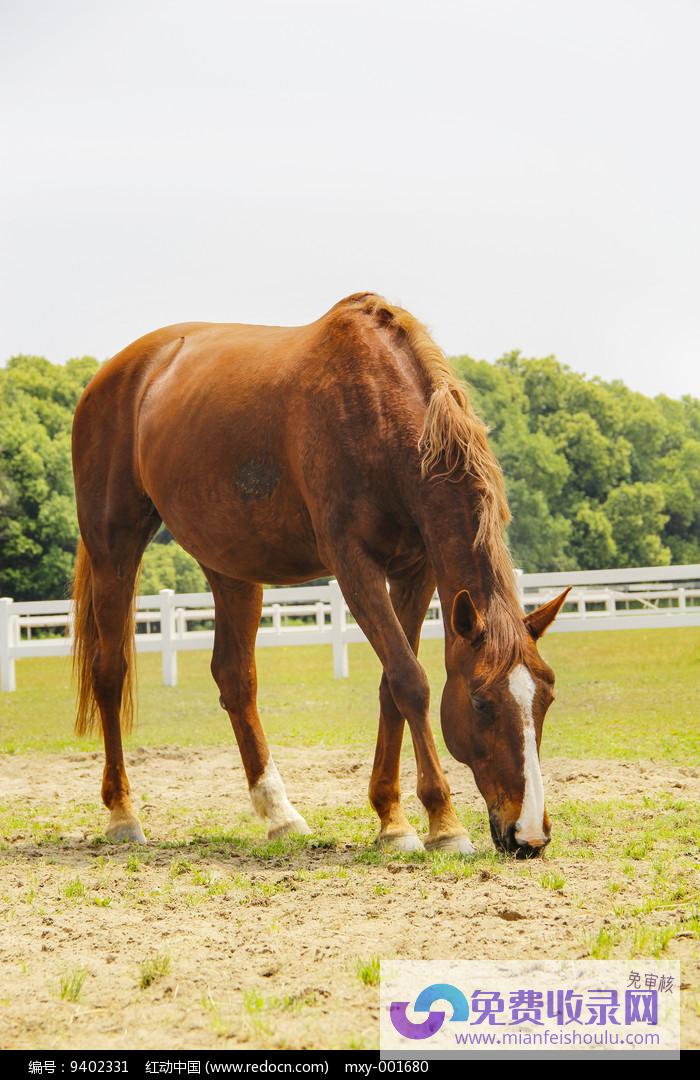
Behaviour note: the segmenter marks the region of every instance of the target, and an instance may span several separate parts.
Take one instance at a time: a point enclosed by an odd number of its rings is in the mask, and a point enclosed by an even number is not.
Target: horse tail
[[[94,671],[99,649],[99,633],[94,607],[92,562],[82,538],[78,543],[72,592],[74,632],[73,657],[73,673],[77,690],[77,707],[75,725],[75,733],[80,736],[93,734],[101,729],[101,721],[93,684]],[[131,731],[134,710],[135,646],[134,638],[135,626],[135,610],[132,602],[124,629],[122,650],[125,666],[125,674],[121,700],[120,723],[123,732]],[[134,590],[139,586],[137,574]]]

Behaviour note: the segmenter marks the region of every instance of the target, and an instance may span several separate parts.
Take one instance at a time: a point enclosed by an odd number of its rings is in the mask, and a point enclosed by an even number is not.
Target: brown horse
[[[262,582],[290,584],[331,573],[336,576],[352,613],[382,662],[379,731],[368,796],[381,821],[379,841],[405,851],[423,846],[400,807],[399,764],[404,722],[408,722],[417,762],[418,794],[430,819],[426,847],[469,853],[475,851],[454,810],[429,723],[429,683],[417,657],[420,629],[436,583],[445,615],[446,683],[440,708],[443,734],[451,754],[470,766],[489,810],[493,840],[499,848],[526,856],[540,851],[551,836],[538,758],[543,718],[553,698],[554,676],[534,645],[564,603],[565,593],[524,619],[502,530],[509,518],[502,476],[483,427],[442,353],[414,317],[372,293],[345,298],[312,325],[290,328],[192,322],[160,329],[133,343],[103,366],[87,387],[75,412],[73,458],[80,533],[74,593],[79,702],[76,730],[83,734],[101,723],[106,757],[101,796],[111,812],[109,838],[145,841],[130,799],[120,737],[132,714],[133,600],[142,553],[162,522],[202,566],[213,592],[216,611],[212,672],[238,742],[254,807],[267,821],[270,837],[309,828],[290,802],[269,751],[256,706],[255,643],[262,603]]]

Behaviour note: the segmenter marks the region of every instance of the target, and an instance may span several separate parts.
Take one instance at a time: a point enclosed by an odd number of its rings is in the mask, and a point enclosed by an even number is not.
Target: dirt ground
[[[378,1039],[378,996],[370,958],[581,957],[591,955],[588,942],[626,906],[628,932],[634,932],[633,898],[654,875],[650,863],[636,861],[624,877],[615,858],[602,850],[590,857],[580,836],[557,854],[523,864],[494,856],[486,836],[484,805],[466,769],[445,761],[457,805],[484,818],[483,830],[473,837],[481,853],[467,871],[463,862],[374,857],[370,842],[374,825],[365,803],[370,758],[349,750],[276,750],[275,756],[293,802],[309,818],[322,840],[265,848],[263,831],[252,819],[240,760],[232,750],[161,748],[130,752],[127,764],[149,847],[109,847],[100,838],[107,816],[99,805],[101,754],[4,756],[0,761],[1,806],[6,818],[0,856],[0,1044],[3,1048],[188,1049],[237,1047],[373,1047]],[[568,758],[544,762],[545,788],[556,831],[558,805],[580,799],[584,807],[628,800],[642,809],[657,795],[700,801],[700,768]],[[663,955],[681,959],[684,988],[683,1045],[700,1047],[699,977],[700,949],[696,933],[676,933]],[[61,997],[61,979],[76,969],[86,974],[76,1001]],[[167,954],[166,969],[144,987],[143,963]],[[402,785],[407,794],[415,789],[415,766],[406,758]],[[559,872],[566,884],[544,887],[543,874]],[[410,811],[419,810],[414,795],[406,794]],[[620,876],[619,893],[611,895],[611,880]],[[246,842],[231,841],[237,827]]]

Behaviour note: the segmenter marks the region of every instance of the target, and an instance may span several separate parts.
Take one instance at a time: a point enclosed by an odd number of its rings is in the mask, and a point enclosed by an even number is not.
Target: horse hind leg
[[[132,805],[130,788],[123,756],[122,729],[129,729],[131,721],[131,683],[134,661],[134,643],[133,598],[140,561],[147,542],[157,527],[157,521],[151,520],[141,528],[119,533],[121,540],[104,546],[91,537],[90,550],[82,540],[79,546],[74,589],[75,611],[75,662],[79,684],[79,704],[76,731],[82,735],[100,725],[104,739],[105,757],[101,794],[104,804],[110,812],[110,821],[105,833],[110,841],[128,840],[145,844],[143,830]]]
[[[124,763],[120,719],[123,688],[129,662],[126,658],[127,649],[123,640],[123,625],[129,625],[133,583],[116,582],[103,577],[97,579],[95,585],[96,607],[99,611],[100,645],[94,668],[94,686],[101,717],[105,749],[105,762],[102,786],[102,800],[110,812],[110,821],[106,831],[107,838],[114,841],[128,840],[140,843],[146,842],[142,827],[132,805],[130,787]]]
[[[219,688],[221,705],[228,713],[239,748],[248,783],[251,800],[256,813],[267,823],[269,840],[293,833],[308,834],[310,830],[306,822],[290,802],[278,770],[272,758],[259,717],[256,704],[257,682],[255,660],[255,643],[262,605],[262,588],[258,585],[230,579],[204,568],[214,596],[216,613],[214,648],[211,667],[213,676]]]

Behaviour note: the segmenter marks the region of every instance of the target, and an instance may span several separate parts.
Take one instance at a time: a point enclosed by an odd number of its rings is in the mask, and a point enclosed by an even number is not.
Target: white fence
[[[525,610],[531,610],[569,585],[573,586],[566,605],[553,626],[552,632],[700,626],[700,569],[699,565],[533,574],[516,573]],[[366,640],[360,628],[351,620],[337,581],[324,586],[306,586],[265,590],[262,618],[256,646],[331,645],[335,677],[348,677],[348,643]],[[136,647],[139,652],[161,652],[164,686],[177,685],[177,652],[201,649],[210,650],[213,644],[213,599],[211,593],[177,594],[167,589],[156,595],[138,597]],[[70,654],[71,606],[70,600],[18,602],[0,598],[0,686],[3,691],[15,690],[15,660]],[[441,638],[444,632],[438,596],[434,597],[422,629],[422,638]]]

